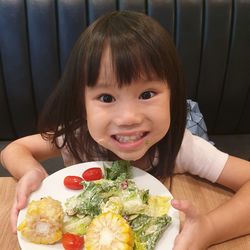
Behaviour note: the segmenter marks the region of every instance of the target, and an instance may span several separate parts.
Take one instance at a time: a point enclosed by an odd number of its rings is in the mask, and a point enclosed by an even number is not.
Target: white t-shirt
[[[225,153],[219,150],[207,141],[198,136],[193,135],[190,131],[186,129],[185,132],[181,147],[177,156],[175,169],[175,173],[183,173],[187,172],[194,175],[210,180],[211,182],[215,182],[218,178],[222,171],[228,158],[228,154]]]
[[[211,181],[211,182],[215,182],[218,178],[223,169],[228,158],[228,154],[222,152],[205,140],[200,137],[193,135],[190,131],[186,129],[180,149],[176,159],[176,164],[175,168],[174,173],[185,173],[187,172],[191,174],[196,175]],[[67,149],[65,146],[61,151],[65,166],[69,166],[77,163]],[[59,138],[59,143],[62,142],[62,138]],[[104,159],[98,159],[98,157],[94,160],[106,160]],[[157,162],[157,159],[153,162]]]

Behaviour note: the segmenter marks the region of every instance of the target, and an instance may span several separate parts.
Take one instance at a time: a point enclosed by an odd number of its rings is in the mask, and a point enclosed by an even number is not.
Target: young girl
[[[62,155],[66,166],[85,161],[122,159],[132,161],[133,165],[148,171],[160,179],[165,179],[170,177],[175,173],[189,172],[225,186],[236,191],[235,195],[226,203],[207,214],[201,215],[196,210],[188,201],[173,200],[172,205],[186,214],[186,220],[184,226],[176,240],[174,249],[203,249],[212,244],[242,235],[250,233],[250,163],[246,161],[230,156],[218,150],[209,143],[185,130],[186,114],[186,101],[183,76],[174,45],[166,31],[155,21],[146,15],[128,11],[114,12],[100,18],[86,29],[77,42],[72,52],[60,82],[47,104],[41,120],[41,134],[32,135],[14,141],[1,152],[1,162],[15,178],[19,179],[17,187],[16,196],[11,214],[11,220],[14,232],[16,228],[16,222],[19,211],[26,206],[30,193],[38,188],[47,173],[39,162],[52,157]]]

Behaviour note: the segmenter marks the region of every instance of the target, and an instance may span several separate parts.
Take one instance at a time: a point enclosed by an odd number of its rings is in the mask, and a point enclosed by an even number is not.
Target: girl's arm
[[[49,141],[45,141],[39,133],[35,135],[28,136],[17,140],[11,143],[5,148],[1,152],[1,164],[17,179],[19,179],[26,173],[31,169],[40,172],[41,176],[44,175],[44,178],[47,174],[47,173],[39,162],[46,159],[60,155],[60,151],[52,145]]]
[[[212,226],[213,232],[211,240],[212,243],[215,243],[250,233],[250,162],[234,157],[230,156],[222,172],[217,181],[218,183],[236,191],[235,195],[228,201],[220,206],[220,207],[210,212],[208,215],[209,220]]]
[[[235,157],[229,156],[223,171],[216,182],[227,187],[235,191],[236,192],[232,198],[217,208],[204,215],[198,213],[196,209],[187,201],[178,201],[174,200],[172,204],[174,207],[185,213],[186,219],[183,229],[176,240],[174,250],[181,250],[192,249],[196,250],[205,249],[211,245],[231,239],[243,235],[250,234],[250,162]]]

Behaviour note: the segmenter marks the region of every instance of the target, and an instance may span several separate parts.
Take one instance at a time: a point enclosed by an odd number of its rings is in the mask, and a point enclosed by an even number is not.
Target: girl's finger
[[[19,194],[21,195],[17,196],[17,208],[20,210],[24,208],[25,207],[26,207],[27,202],[27,198],[26,194]]]
[[[180,249],[180,244],[181,240],[180,237],[181,239],[180,235],[181,234],[177,235],[175,239],[174,244],[173,250],[177,250]]]
[[[190,218],[194,218],[197,217],[198,213],[197,210],[190,201],[186,200],[177,200],[173,199],[171,202],[171,205],[176,209],[184,213],[186,217]]]
[[[11,209],[10,218],[11,226],[13,233],[16,233],[17,231],[17,219],[19,211],[19,209],[17,207],[17,202],[16,197],[13,205]]]
[[[20,210],[24,208],[26,206],[27,202],[27,198],[30,194],[32,192],[28,190],[30,189],[25,185],[24,186],[22,181],[21,180],[17,188],[16,194],[17,208]]]
[[[16,195],[14,201],[11,211],[10,219],[11,221],[11,225],[13,233],[16,233],[17,231],[17,221],[18,215],[21,209],[22,209],[26,206],[27,202],[27,193],[26,195],[27,190],[26,189],[21,187],[23,185],[21,185],[17,187]]]

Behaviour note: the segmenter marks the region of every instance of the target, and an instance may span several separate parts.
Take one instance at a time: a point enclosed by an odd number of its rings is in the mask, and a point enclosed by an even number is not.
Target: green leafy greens
[[[85,234],[88,226],[93,218],[101,213],[110,211],[112,212],[121,214],[129,223],[134,233],[134,250],[149,250],[154,249],[158,239],[171,222],[171,218],[167,214],[169,206],[169,200],[167,197],[157,196],[151,196],[148,190],[139,189],[131,178],[131,167],[129,161],[116,161],[112,163],[111,167],[105,163],[104,168],[104,179],[90,182],[84,181],[81,193],[68,199],[65,204],[67,216],[67,220],[64,227],[66,231],[74,232],[80,234]]]

